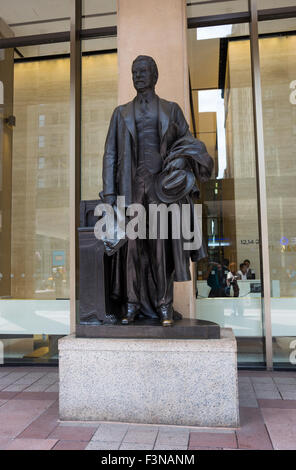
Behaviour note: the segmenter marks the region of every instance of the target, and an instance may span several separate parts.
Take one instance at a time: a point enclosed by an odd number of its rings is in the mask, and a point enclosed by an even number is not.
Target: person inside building
[[[230,291],[233,291],[233,297],[239,297],[239,287],[237,281],[238,279],[236,263],[232,262],[234,263],[230,263],[229,268],[230,270],[227,275],[226,282],[227,286],[226,291],[226,295],[231,296],[232,292]]]
[[[217,263],[218,264],[211,263],[209,266],[207,281],[208,286],[211,287],[208,297],[225,297],[225,293],[226,281],[223,268],[221,264]]]
[[[250,260],[246,259],[242,262],[247,266],[247,277],[248,281],[250,279],[255,279],[255,274],[253,270],[251,269],[250,265],[250,263],[251,265]]]
[[[247,270],[247,265],[243,263],[241,263],[240,266],[240,268],[237,273],[239,281],[240,280],[247,280],[247,274],[248,268]]]

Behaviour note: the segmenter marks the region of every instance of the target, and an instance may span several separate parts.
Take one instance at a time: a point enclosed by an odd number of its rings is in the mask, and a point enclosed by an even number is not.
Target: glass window
[[[4,85],[4,102],[0,124],[1,186],[0,210],[2,214],[2,228],[0,236],[0,334],[16,336],[5,341],[4,350],[6,358],[14,359],[20,357],[42,361],[57,356],[56,335],[68,334],[70,317],[69,310],[69,173],[70,70],[70,58],[51,54],[50,45],[47,45],[48,57],[32,56],[32,48],[22,48],[23,59],[14,59],[13,50],[5,49],[5,57],[0,66],[0,79]],[[59,45],[53,47],[56,52]]]
[[[281,1],[275,0],[257,0],[257,6],[258,10],[271,9],[286,8],[284,7],[296,6],[296,0],[279,0]]]
[[[83,200],[89,200],[98,199],[98,195],[102,188],[102,164],[105,142],[112,113],[117,104],[117,91],[118,81],[117,62],[116,37],[110,37],[83,41],[82,74],[82,151],[81,174],[81,192]]]
[[[216,2],[212,0],[193,0],[187,2],[187,14],[188,18],[195,17],[203,17],[215,15],[234,13],[244,12],[248,11],[248,0],[229,0],[223,1],[219,0]]]
[[[296,34],[288,27],[295,18],[291,20],[268,21],[268,33],[265,22],[259,22],[259,38],[264,128],[267,189],[270,259],[270,269],[272,293],[271,305],[272,321],[273,349],[275,365],[290,367],[295,367],[296,363],[296,221],[295,216],[296,194],[295,178],[296,174],[295,157],[296,135]]]
[[[82,21],[82,28],[84,29],[105,27],[117,25],[117,0],[100,0],[99,2],[96,0],[83,0]]]
[[[215,163],[212,179],[207,184],[201,184],[201,194],[200,201],[203,206],[203,230],[204,238],[207,243],[208,256],[197,264],[196,271],[197,283],[196,318],[217,322],[223,327],[232,327],[238,342],[238,360],[240,364],[264,363],[263,331],[262,324],[258,221],[252,99],[252,86],[248,24],[229,24],[216,27],[195,28],[188,30],[188,50],[191,92],[191,128],[193,133],[204,142]]]

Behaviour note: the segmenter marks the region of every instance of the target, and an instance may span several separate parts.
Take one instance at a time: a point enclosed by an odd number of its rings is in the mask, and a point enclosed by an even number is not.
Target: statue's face
[[[132,74],[133,82],[134,86],[137,91],[141,91],[154,88],[155,83],[154,82],[154,77],[150,66],[148,62],[144,60],[140,60],[133,64],[132,70]]]

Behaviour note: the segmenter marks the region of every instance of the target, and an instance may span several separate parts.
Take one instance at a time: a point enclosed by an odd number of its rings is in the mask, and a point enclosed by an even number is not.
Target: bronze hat
[[[195,183],[195,177],[191,170],[187,169],[188,170],[174,170],[168,173],[166,170],[163,171],[156,176],[155,185],[155,190],[156,194],[160,201],[167,203],[172,203],[178,201],[187,195],[192,190]]]

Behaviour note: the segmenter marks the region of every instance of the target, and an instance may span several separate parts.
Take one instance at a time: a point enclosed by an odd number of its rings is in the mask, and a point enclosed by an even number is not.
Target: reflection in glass
[[[21,357],[24,361],[50,361],[52,357],[57,357],[57,335],[69,334],[69,308],[69,169],[70,75],[70,62],[68,57],[50,55],[47,59],[34,57],[38,46],[21,48],[24,58],[14,60],[13,50],[5,49],[5,60],[1,60],[0,79],[4,84],[5,104],[0,114],[1,170],[1,197],[2,229],[0,235],[0,335],[11,335],[3,339],[5,359],[14,361]],[[60,44],[54,44],[54,52],[59,49]],[[7,120],[10,115],[16,119]],[[60,52],[65,50],[62,44]],[[46,45],[49,52],[51,45]],[[24,335],[24,339],[17,336]]]
[[[197,287],[196,316],[203,319],[215,321],[224,327],[232,327],[238,341],[238,357],[240,364],[264,363],[259,246],[254,140],[250,47],[247,24],[188,29],[189,57],[192,111],[191,118],[191,128],[195,135],[205,143],[209,152],[214,158],[215,166],[211,181],[201,187],[201,202],[203,206],[203,231],[208,250],[208,257],[197,264]]]
[[[288,30],[289,23],[285,20],[269,22],[267,35],[265,23],[260,24],[259,33],[264,32],[259,41],[260,53],[265,149],[267,196],[267,204],[269,231],[270,269],[272,292],[271,308],[274,362],[289,367],[295,367],[296,333],[296,221],[295,217],[296,191],[295,179],[296,175],[295,157],[296,135],[296,91],[296,62],[295,58],[296,34]],[[281,33],[276,36],[272,31]]]
[[[81,192],[83,200],[87,200],[98,199],[98,195],[102,188],[102,161],[105,142],[111,116],[114,109],[117,105],[117,90],[118,84],[117,61],[117,53],[112,49],[113,43],[116,38],[104,38],[104,40],[89,40],[83,42],[83,46],[84,54],[82,58],[82,150],[81,173]],[[105,50],[106,44],[107,39],[110,51]],[[95,45],[97,50],[93,51]],[[100,46],[104,48],[101,52]]]

